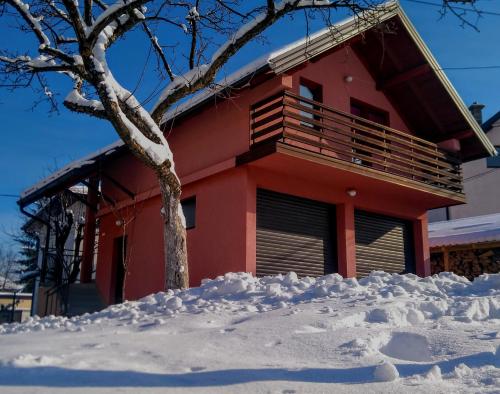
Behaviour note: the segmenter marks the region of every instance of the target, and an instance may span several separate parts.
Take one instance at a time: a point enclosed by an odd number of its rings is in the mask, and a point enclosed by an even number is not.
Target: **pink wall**
[[[98,258],[96,280],[99,290],[105,301],[109,303],[113,302],[115,285],[115,269],[113,265],[114,255],[114,240],[118,237],[127,235],[127,251],[126,258],[128,265],[125,280],[125,295],[127,299],[136,299],[163,289],[164,279],[163,262],[163,254],[162,225],[160,213],[160,198],[158,196],[139,203],[135,205],[100,217],[100,227]],[[117,226],[118,219],[126,226]]]
[[[327,56],[323,57],[316,61],[309,62],[306,67],[303,67],[293,72],[293,91],[297,94],[301,78],[317,83],[322,85],[323,97],[323,103],[328,106],[350,113],[350,102],[351,98],[371,105],[388,112],[390,120],[390,126],[399,130],[409,132],[409,129],[396,110],[384,94],[380,91],[376,90],[376,82],[372,77],[369,72],[354,52],[348,46],[337,50]],[[344,81],[344,77],[348,75],[353,77],[352,82],[348,83]]]

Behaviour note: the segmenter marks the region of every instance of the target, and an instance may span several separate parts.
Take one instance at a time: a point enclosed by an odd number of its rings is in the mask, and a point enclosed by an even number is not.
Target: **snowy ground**
[[[246,274],[229,274],[187,291],[155,294],[140,301],[113,306],[102,312],[69,320],[62,318],[33,319],[22,325],[0,326],[0,393],[161,393],[170,392],[193,393],[247,392],[251,393],[360,392],[400,393],[477,392],[500,393],[500,275],[484,276],[471,283],[463,278],[448,274],[421,279],[411,275],[404,276],[375,273],[363,280],[343,280],[336,275],[298,280],[295,275],[256,279]]]

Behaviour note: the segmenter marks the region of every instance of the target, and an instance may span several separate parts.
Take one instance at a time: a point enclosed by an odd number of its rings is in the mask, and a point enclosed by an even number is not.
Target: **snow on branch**
[[[313,8],[336,8],[345,7],[355,12],[357,6],[350,1],[312,0],[284,0],[278,3],[272,1],[268,1],[264,11],[258,14],[252,19],[245,23],[214,53],[209,63],[193,67],[183,75],[176,76],[172,82],[168,84],[151,110],[152,117],[158,122],[171,104],[204,87],[213,81],[217,72],[229,59],[233,55],[246,44],[283,16],[288,13],[302,9]],[[199,11],[191,9],[188,15],[189,18],[199,17]]]
[[[99,100],[90,99],[90,100],[84,97],[76,87],[67,95],[64,101],[64,105],[69,109],[75,112],[83,113],[103,119],[107,119],[106,113],[102,104]]]
[[[4,71],[13,73],[26,72],[31,73],[55,71],[56,72],[73,72],[78,73],[78,69],[73,65],[57,63],[53,57],[47,56],[42,54],[35,58],[32,58],[28,56],[22,56],[14,57],[0,56],[0,63],[4,64]]]
[[[36,17],[31,14],[29,5],[25,3],[20,0],[6,0],[6,2],[16,9],[31,29],[38,39],[41,48],[46,46],[50,46],[50,40],[44,32],[39,22],[43,19],[43,16]]]
[[[137,18],[138,19],[144,19],[144,14],[139,10],[140,6],[152,0],[133,0],[129,1],[118,1],[113,5],[106,8],[97,18],[91,27],[86,30],[86,37],[92,46],[96,42],[100,33],[116,20],[120,20],[120,17],[125,16],[132,11]]]

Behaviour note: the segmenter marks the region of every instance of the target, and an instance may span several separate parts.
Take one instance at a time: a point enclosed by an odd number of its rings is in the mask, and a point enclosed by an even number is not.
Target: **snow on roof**
[[[432,247],[457,245],[461,245],[473,243],[489,242],[500,241],[500,213],[492,214],[431,223],[429,225],[429,246]]]
[[[45,186],[67,174],[71,171],[85,166],[86,165],[93,164],[98,158],[109,154],[115,151],[120,147],[124,145],[123,141],[119,140],[105,147],[82,158],[69,163],[69,164],[57,171],[51,174],[36,184],[21,192],[20,197],[21,200],[24,199],[31,194],[41,189]]]
[[[2,291],[15,291],[21,289],[22,289],[23,286],[14,282],[13,280],[7,279],[3,276],[0,275],[0,286],[2,286]]]

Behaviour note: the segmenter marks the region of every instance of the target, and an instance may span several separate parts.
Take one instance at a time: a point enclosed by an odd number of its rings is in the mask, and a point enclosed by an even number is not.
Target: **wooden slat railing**
[[[330,157],[383,172],[414,180],[454,192],[462,193],[462,178],[459,160],[453,157],[433,143],[418,137],[324,105],[289,92],[283,91],[253,105],[251,111],[251,146],[255,147],[273,141],[279,141]]]

